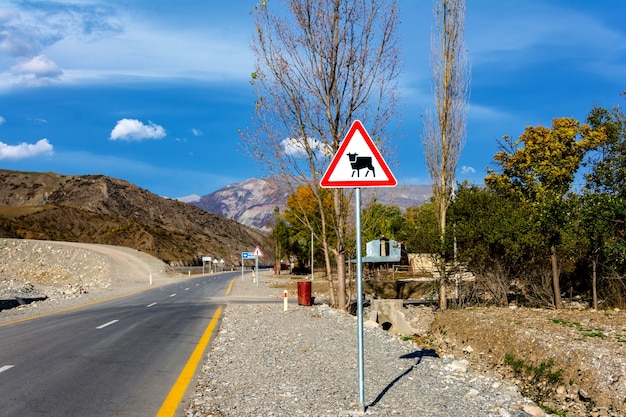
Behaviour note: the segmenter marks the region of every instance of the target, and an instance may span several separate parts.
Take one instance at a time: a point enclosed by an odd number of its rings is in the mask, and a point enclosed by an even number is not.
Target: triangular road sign
[[[355,120],[331,162],[321,181],[321,186],[325,188],[351,188],[374,187],[392,187],[397,185],[397,181],[367,132],[359,120]]]
[[[260,246],[256,246],[255,250],[252,252],[252,256],[258,257],[262,257],[264,256],[263,253],[259,247]]]

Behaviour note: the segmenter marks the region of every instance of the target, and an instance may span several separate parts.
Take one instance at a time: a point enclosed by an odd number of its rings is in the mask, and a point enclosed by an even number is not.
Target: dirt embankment
[[[551,310],[516,308],[473,308],[461,310],[451,310],[437,314],[429,335],[436,349],[441,353],[450,353],[467,359],[473,367],[514,382],[518,385],[523,393],[553,410],[563,413],[570,417],[585,416],[626,416],[626,314],[618,310],[597,311],[585,310]]]

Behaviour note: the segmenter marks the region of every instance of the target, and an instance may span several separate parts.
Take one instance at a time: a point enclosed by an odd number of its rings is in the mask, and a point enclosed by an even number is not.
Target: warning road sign
[[[260,246],[256,246],[255,250],[252,252],[252,256],[258,257],[262,257],[264,256],[263,253],[259,247]]]
[[[331,162],[321,181],[321,186],[325,188],[350,188],[373,187],[391,187],[396,186],[397,182],[383,158],[360,121],[355,120]]]

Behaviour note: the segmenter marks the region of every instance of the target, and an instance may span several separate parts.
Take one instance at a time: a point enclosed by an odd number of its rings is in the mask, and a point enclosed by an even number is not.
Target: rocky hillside
[[[161,197],[125,181],[100,175],[75,176],[50,173],[30,173],[0,170],[0,237],[66,241],[107,244],[130,247],[150,254],[173,265],[189,263],[203,255],[223,257],[228,264],[236,264],[241,252],[251,250],[257,245],[263,245],[264,235],[258,231],[186,203]]]
[[[289,185],[275,177],[264,179],[252,179],[239,183],[231,184],[210,194],[201,197],[197,200],[189,202],[205,210],[206,210],[236,221],[247,226],[267,231],[275,208],[285,209],[287,200],[292,191]],[[417,206],[428,200],[431,195],[431,186],[421,185],[402,185],[391,188],[379,188],[365,189],[363,193],[363,206],[374,200],[384,204],[395,205],[403,209],[413,206]]]
[[[190,203],[203,209],[236,221],[247,226],[262,230],[269,230],[268,225],[277,206],[284,210],[290,192],[288,186],[269,180],[253,178],[240,183],[230,184],[210,194],[203,196],[198,200]]]

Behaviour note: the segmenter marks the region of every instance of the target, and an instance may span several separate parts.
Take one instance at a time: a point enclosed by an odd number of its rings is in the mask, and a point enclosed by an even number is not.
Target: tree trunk
[[[328,242],[328,236],[327,231],[328,225],[324,210],[323,204],[323,200],[318,195],[318,204],[320,212],[321,232],[321,241],[324,259],[325,268],[326,274],[326,279],[328,280],[329,290],[330,306],[336,306],[336,296],[333,277],[332,273],[332,269],[330,257],[330,250]]]
[[[597,301],[597,262],[595,258],[592,262],[592,300],[593,310],[597,310],[598,306]]]
[[[560,273],[558,265],[557,251],[555,245],[551,245],[550,250],[551,254],[552,274],[552,278],[554,301],[554,305],[556,309],[562,309],[562,304],[560,290]]]
[[[343,206],[344,202],[344,197],[343,190],[336,188],[332,190],[336,224],[336,234],[337,240],[334,252],[336,260],[337,280],[337,309],[342,310],[346,310],[346,287],[344,241],[345,243],[345,211]]]
[[[447,299],[446,286],[444,280],[442,279],[440,283],[439,294],[439,307],[442,311],[447,309]]]
[[[441,310],[447,310],[447,285],[449,281],[446,267],[445,248],[446,221],[447,211],[447,202],[441,197],[445,197],[446,192],[441,193],[438,203],[439,205],[439,220],[440,242],[439,266],[438,268],[440,273],[439,306]],[[444,184],[444,190],[447,189],[444,178],[441,183]]]
[[[347,310],[346,298],[345,261],[345,254],[342,252],[336,255],[337,263],[337,301],[337,308],[340,310]]]
[[[328,281],[330,302],[331,306],[336,306],[337,304],[336,295],[334,286],[334,282],[332,274],[332,270],[330,258],[330,253],[325,237],[322,242],[322,246],[325,264],[326,273],[326,277]]]

